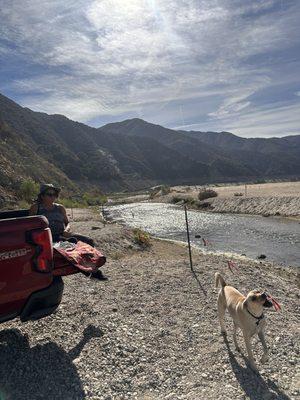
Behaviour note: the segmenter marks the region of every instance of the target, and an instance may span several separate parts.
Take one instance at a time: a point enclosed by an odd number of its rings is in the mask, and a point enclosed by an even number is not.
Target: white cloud
[[[214,0],[210,2],[201,0],[55,0],[11,0],[2,6],[0,32],[5,44],[0,45],[0,53],[12,57],[21,56],[35,67],[37,72],[21,74],[8,83],[9,87],[20,94],[22,104],[40,111],[64,114],[71,118],[85,122],[103,115],[115,115],[127,113],[135,113],[140,116],[146,115],[172,124],[171,109],[174,102],[174,121],[177,120],[178,103],[187,104],[198,102],[185,115],[194,120],[213,126],[231,126],[236,129],[235,124],[244,124],[250,113],[259,113],[262,109],[248,98],[254,94],[277,83],[279,78],[283,84],[290,77],[280,75],[273,65],[273,52],[297,45],[300,8],[296,2],[291,9],[282,8],[274,17],[271,9],[279,5],[276,0],[231,3],[225,0]],[[261,132],[268,132],[264,120],[260,120],[264,127]],[[263,57],[264,62],[255,62],[255,57]],[[286,128],[291,129],[289,121]],[[242,133],[248,132],[246,126]]]
[[[299,105],[296,104],[288,106],[277,107],[273,109],[259,110],[256,109],[239,116],[235,122],[232,118],[224,118],[221,120],[210,120],[203,124],[194,124],[177,126],[173,126],[174,129],[210,131],[229,131],[237,135],[247,137],[254,137],[283,136],[300,134],[300,122]]]

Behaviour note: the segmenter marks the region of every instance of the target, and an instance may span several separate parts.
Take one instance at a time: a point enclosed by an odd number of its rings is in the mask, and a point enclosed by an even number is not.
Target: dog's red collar
[[[245,307],[247,311],[251,316],[257,320],[256,323],[256,325],[259,325],[259,322],[265,317],[263,313],[258,317],[251,313],[247,307],[247,306]]]

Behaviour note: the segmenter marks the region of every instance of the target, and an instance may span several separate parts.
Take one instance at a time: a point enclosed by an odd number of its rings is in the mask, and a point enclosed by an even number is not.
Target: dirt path
[[[2,398],[14,400],[57,399],[195,399],[215,400],[250,399],[297,399],[300,395],[298,362],[299,358],[299,291],[296,284],[297,276],[294,271],[255,262],[239,261],[240,273],[234,275],[226,268],[226,257],[193,253],[198,282],[190,272],[186,248],[169,242],[152,240],[152,246],[147,250],[142,251],[135,245],[130,231],[115,224],[103,225],[99,219],[83,211],[74,216],[73,228],[94,238],[100,248],[104,249],[109,259],[103,270],[110,280],[104,282],[91,280],[79,274],[65,279],[65,291],[62,304],[55,314],[40,321],[23,324],[12,322],[1,324],[0,343],[1,366],[0,370]],[[231,334],[232,330],[231,321],[227,318],[229,336],[226,344],[221,336],[216,315],[216,291],[213,281],[213,274],[219,270],[227,281],[244,293],[251,289],[259,287],[266,288],[282,305],[282,312],[267,311],[267,339],[270,349],[270,362],[265,365],[259,365],[261,375],[255,375],[246,366],[244,357],[235,351]],[[261,346],[255,340],[253,346],[255,355],[258,360],[262,353]],[[243,339],[239,336],[242,349],[245,354]]]

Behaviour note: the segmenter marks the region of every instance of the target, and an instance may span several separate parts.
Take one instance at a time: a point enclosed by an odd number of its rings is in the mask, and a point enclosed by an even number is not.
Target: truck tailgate
[[[18,314],[21,310],[30,294],[39,290],[47,287],[52,283],[53,277],[52,272],[46,273],[37,272],[33,269],[32,260],[35,253],[35,245],[28,243],[27,237],[28,232],[35,229],[43,229],[48,227],[47,220],[41,216],[33,216],[35,217],[14,218],[0,221],[0,315],[0,322],[2,316],[10,314]]]

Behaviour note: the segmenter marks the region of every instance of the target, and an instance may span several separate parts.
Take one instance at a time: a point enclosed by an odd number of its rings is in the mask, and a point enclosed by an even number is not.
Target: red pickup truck
[[[47,219],[42,216],[28,216],[28,210],[18,210],[0,212],[0,323],[18,317],[23,321],[39,319],[52,313],[60,304],[64,287],[62,277],[79,272],[73,265],[69,263],[58,253],[53,251],[52,238]]]

